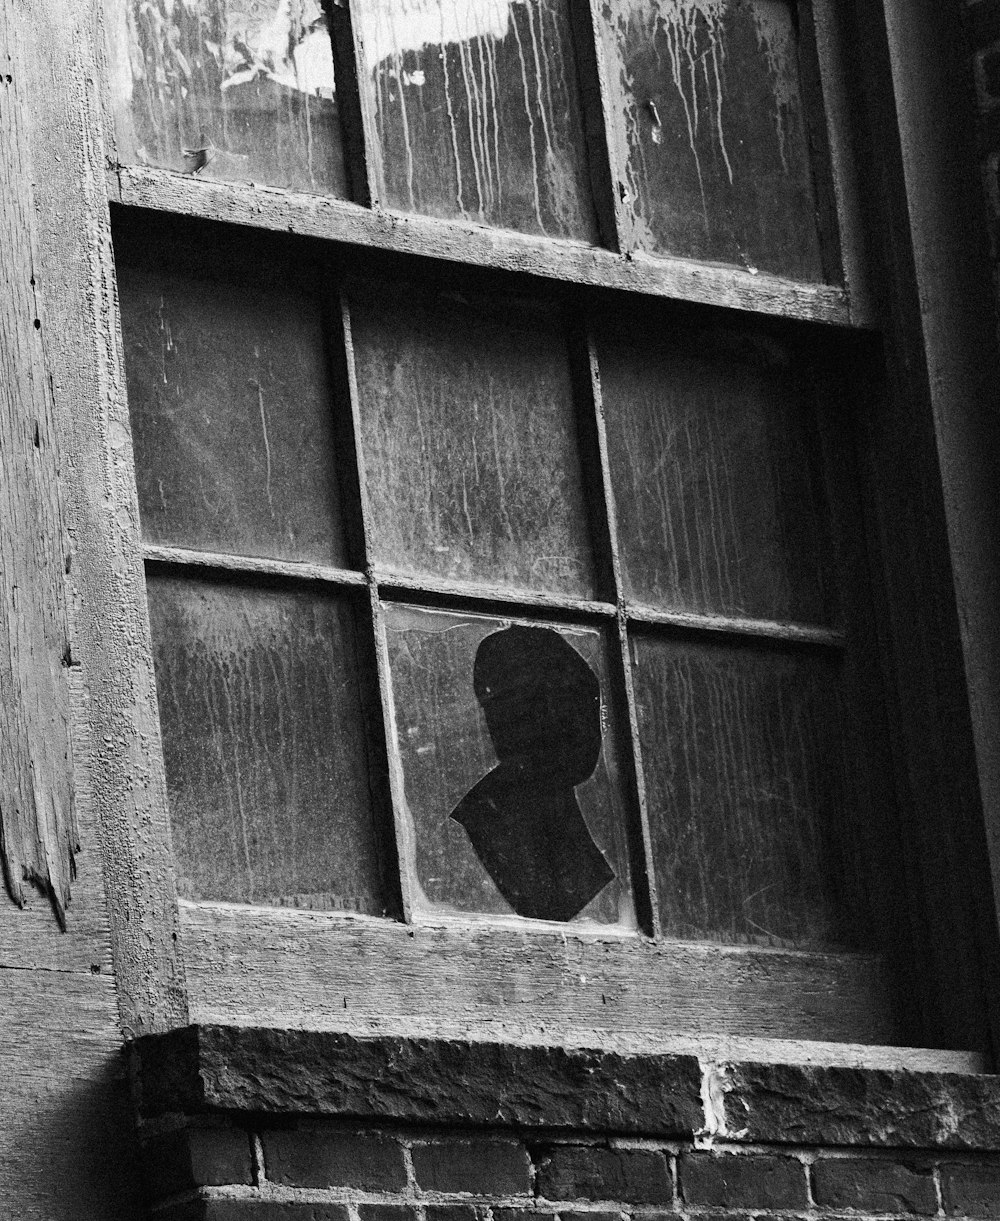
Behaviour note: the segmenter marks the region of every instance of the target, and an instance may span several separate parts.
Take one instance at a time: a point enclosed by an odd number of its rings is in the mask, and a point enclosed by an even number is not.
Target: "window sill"
[[[1000,1150],[1000,1075],[749,1060],[706,1061],[693,1054],[656,1052],[626,1053],[587,1049],[388,1036],[360,1037],[342,1033],[193,1024],[164,1034],[144,1036],[130,1046],[136,1107],[142,1121],[178,1112],[188,1116],[217,1112],[321,1116],[389,1122],[564,1129],[711,1141],[981,1150]]]

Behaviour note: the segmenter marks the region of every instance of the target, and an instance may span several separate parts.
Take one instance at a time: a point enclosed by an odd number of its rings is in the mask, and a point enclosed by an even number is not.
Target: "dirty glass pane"
[[[641,249],[731,263],[809,281],[823,280],[808,143],[799,78],[797,35],[790,0],[606,0],[597,7],[609,76],[612,140],[627,179],[618,188],[632,223],[631,242]]]
[[[829,534],[813,414],[802,384],[778,346],[762,354],[719,351],[696,354],[684,339],[657,334],[652,343],[634,344],[613,340],[600,345],[601,380],[627,596],[654,606],[705,613],[823,622],[829,615]]]
[[[219,180],[248,181],[309,192],[346,196],[347,188],[335,89],[331,42],[319,0],[125,0],[125,24],[119,35],[117,71],[114,84],[118,94],[120,156],[126,161],[173,169]]]
[[[852,944],[858,915],[848,899],[852,813],[843,784],[840,729],[841,702],[837,661],[809,654],[784,654],[775,649],[698,644],[642,636],[633,641],[634,678],[660,910],[665,934],[681,938],[813,947]]]
[[[363,444],[373,516],[374,549],[379,565],[403,573],[437,575],[582,596],[593,593],[593,567],[578,457],[567,348],[563,334],[540,312],[528,306],[507,311],[461,300],[397,291],[386,295],[354,297],[352,317]]]
[[[316,301],[304,295],[121,267],[119,273],[123,339],[144,540],[218,552],[339,564],[344,560],[330,419],[331,405],[320,311]]]
[[[590,197],[575,66],[565,0],[373,0],[357,7],[371,73],[368,80],[383,164],[385,201],[390,207],[442,217],[454,217],[549,236],[596,240],[596,228]]]
[[[580,920],[634,927],[623,809],[603,637],[598,630],[435,612],[393,605],[386,612],[396,740],[404,777],[411,871],[417,906],[425,911],[506,914],[561,921]]]
[[[382,909],[369,790],[362,712],[355,665],[354,620],[349,604],[340,599],[150,575],[148,592],[173,841],[181,894],[186,898],[381,913]]]

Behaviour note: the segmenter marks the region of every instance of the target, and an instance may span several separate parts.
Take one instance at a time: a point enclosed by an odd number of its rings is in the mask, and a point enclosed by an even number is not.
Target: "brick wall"
[[[966,32],[972,66],[979,120],[978,141],[980,164],[986,203],[986,212],[997,299],[1000,307],[1000,0],[965,0]]]
[[[667,1221],[678,1216],[696,1221],[753,1221],[757,1218],[795,1219],[955,1217],[1000,1218],[1000,1157],[914,1150],[821,1148],[717,1143],[708,1149],[691,1142],[539,1135],[500,1129],[485,1133],[427,1128],[359,1127],[338,1121],[269,1121],[239,1125],[219,1122],[158,1133],[147,1142],[147,1177],[159,1221]]]

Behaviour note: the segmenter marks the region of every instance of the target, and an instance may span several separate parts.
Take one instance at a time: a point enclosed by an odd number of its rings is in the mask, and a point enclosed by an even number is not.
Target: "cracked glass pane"
[[[416,908],[435,913],[471,912],[635,927],[615,726],[610,706],[605,640],[599,629],[431,611],[396,604],[385,607],[397,751],[402,765],[411,887]]]

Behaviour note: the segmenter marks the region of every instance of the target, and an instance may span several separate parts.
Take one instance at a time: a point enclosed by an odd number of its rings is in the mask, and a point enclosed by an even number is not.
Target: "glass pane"
[[[361,704],[355,665],[355,631],[352,611],[345,600],[151,575],[148,590],[173,839],[181,894],[188,898],[382,913]]]
[[[426,611],[394,605],[386,613],[397,747],[402,761],[416,902],[423,910],[513,914],[560,921],[576,919],[634,927],[624,816],[603,638],[598,629],[545,626],[478,616]]]
[[[331,39],[318,0],[126,0],[126,26],[119,55],[118,88],[120,154],[124,160],[193,173],[218,180],[247,181],[310,192],[347,196],[347,187],[335,90]]]
[[[218,552],[339,564],[344,562],[330,417],[331,403],[320,311],[317,302],[303,295],[122,268],[119,275],[127,380],[144,540]]]
[[[600,345],[601,379],[627,595],[655,606],[706,613],[821,622],[828,616],[829,537],[812,410],[795,370],[782,365],[778,348],[773,364],[716,351],[701,356],[680,338],[652,345],[611,342]]]
[[[565,0],[374,0],[358,7],[370,69],[370,90],[383,161],[385,201],[390,207],[442,217],[455,217],[548,236],[597,239],[590,197],[575,66]]]
[[[627,179],[618,189],[631,217],[632,242],[641,249],[737,264],[808,281],[823,280],[807,134],[799,78],[797,35],[790,0],[607,0],[599,5],[612,108],[612,136]]]
[[[443,297],[433,300],[398,291],[392,295],[357,299],[351,307],[362,432],[374,524],[374,548],[379,565],[403,573],[437,575],[582,596],[593,593],[593,564],[582,488],[567,350],[564,336],[540,313],[527,307],[509,313]]]
[[[851,944],[859,918],[850,900],[852,867],[847,862],[853,817],[846,800],[842,772],[839,673],[836,661],[811,655],[681,642],[643,636],[633,641],[634,677],[661,918],[666,935],[731,943],[756,942],[813,947]]]

